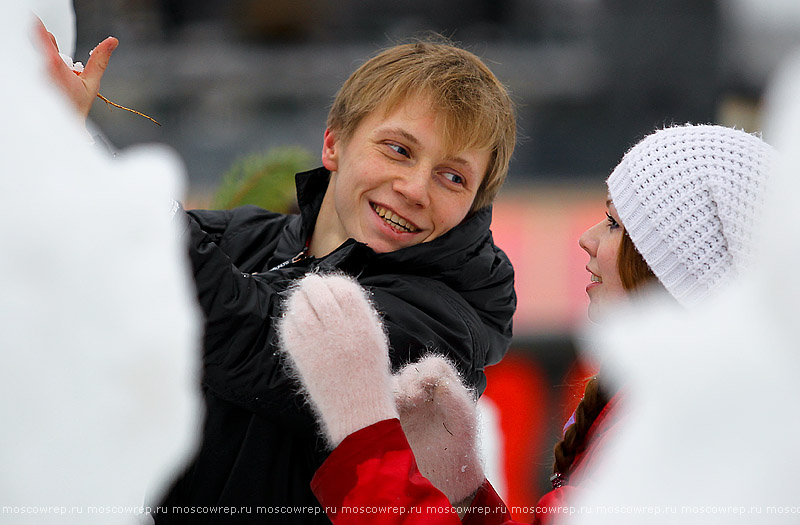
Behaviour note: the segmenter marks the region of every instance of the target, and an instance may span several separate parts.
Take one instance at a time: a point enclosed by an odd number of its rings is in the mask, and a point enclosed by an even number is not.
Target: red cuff
[[[345,438],[317,471],[311,483],[311,488],[333,523],[404,523],[459,524],[460,520],[445,495],[420,474],[412,451],[397,419],[381,421],[358,431]],[[431,514],[431,508],[440,509]]]
[[[470,508],[462,520],[462,525],[488,525],[511,524],[517,522],[513,522],[509,511],[504,502],[498,494],[488,480],[484,480],[472,501]]]
[[[356,486],[358,473],[354,467],[381,457],[384,453],[400,450],[411,450],[398,419],[394,418],[380,421],[357,431],[347,436],[334,450],[316,472],[311,482],[311,488],[323,506],[340,506],[349,489]]]

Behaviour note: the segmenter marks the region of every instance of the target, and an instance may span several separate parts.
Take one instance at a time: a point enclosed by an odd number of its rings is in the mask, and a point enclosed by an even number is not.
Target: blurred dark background
[[[356,0],[75,0],[78,30],[77,61],[105,36],[112,34],[121,40],[101,90],[112,100],[147,113],[163,123],[162,129],[128,114],[96,105],[92,117],[119,147],[142,141],[165,142],[180,151],[188,166],[193,193],[209,192],[235,157],[279,145],[299,145],[318,152],[329,104],[342,80],[377,49],[427,30],[443,33],[480,55],[510,88],[519,107],[521,140],[511,169],[511,183],[538,180],[565,181],[597,177],[609,172],[627,148],[649,131],[669,123],[723,123],[755,128],[752,113],[768,75],[783,52],[798,42],[797,17],[751,15],[755,0],[410,0],[401,2]]]

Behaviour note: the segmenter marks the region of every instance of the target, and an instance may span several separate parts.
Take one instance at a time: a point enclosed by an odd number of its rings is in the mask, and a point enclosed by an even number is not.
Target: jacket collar
[[[325,167],[320,167],[315,169],[295,174],[296,189],[298,205],[302,221],[302,233],[307,237],[312,233],[316,222],[329,181],[330,173]]]

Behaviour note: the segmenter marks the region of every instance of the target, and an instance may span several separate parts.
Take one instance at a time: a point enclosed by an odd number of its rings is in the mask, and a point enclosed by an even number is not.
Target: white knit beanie
[[[765,180],[769,173],[775,151],[758,137],[740,130],[710,125],[685,125],[658,130],[641,141],[626,154],[607,180],[609,193],[625,229],[639,252],[668,292],[684,305],[689,305],[703,298],[726,278],[732,277],[748,260],[753,243],[752,239],[760,213]]]

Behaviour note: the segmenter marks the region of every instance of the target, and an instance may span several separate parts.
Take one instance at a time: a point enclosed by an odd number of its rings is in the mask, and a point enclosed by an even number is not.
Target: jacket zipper
[[[292,258],[285,261],[270,269],[269,271],[277,270],[285,267],[290,264],[294,264],[304,260],[308,258],[309,242],[307,242],[303,249],[297,254]]]

